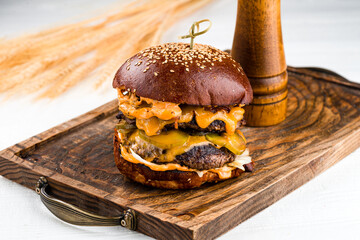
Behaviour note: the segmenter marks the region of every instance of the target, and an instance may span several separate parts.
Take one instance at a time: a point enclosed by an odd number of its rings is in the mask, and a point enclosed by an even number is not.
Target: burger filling
[[[158,101],[137,96],[129,91],[118,89],[120,114],[118,114],[119,122],[116,127],[121,148],[122,157],[133,163],[141,163],[156,171],[176,170],[187,171],[196,171],[200,176],[207,171],[217,172],[220,178],[227,178],[231,176],[231,171],[236,168],[244,170],[247,164],[251,163],[251,159],[248,154],[245,138],[238,128],[243,124],[243,117],[244,111],[241,106],[212,107],[192,106]]]

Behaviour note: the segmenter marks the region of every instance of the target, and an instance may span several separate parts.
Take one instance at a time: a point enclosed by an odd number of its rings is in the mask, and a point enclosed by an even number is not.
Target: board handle
[[[94,214],[83,210],[77,207],[65,202],[58,199],[53,198],[46,192],[46,188],[49,186],[46,178],[41,176],[36,184],[35,190],[40,196],[42,202],[55,216],[64,221],[71,224],[85,226],[113,226],[120,225],[131,230],[136,230],[136,218],[135,211],[131,209],[125,210],[120,216],[114,217],[107,217]]]

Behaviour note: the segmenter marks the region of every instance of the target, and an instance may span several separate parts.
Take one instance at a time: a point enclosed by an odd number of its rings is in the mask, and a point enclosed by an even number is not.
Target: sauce
[[[132,93],[125,95],[122,94],[121,89],[118,89],[119,108],[125,116],[132,119],[136,118],[136,124],[138,128],[143,130],[150,136],[159,134],[164,127],[169,124],[175,123],[175,128],[177,128],[177,124],[180,123],[190,122],[194,116],[199,127],[206,128],[215,120],[220,120],[224,122],[226,131],[229,135],[234,134],[238,121],[243,119],[244,110],[239,106],[232,107],[229,113],[224,108],[214,113],[209,110],[207,110],[200,106],[187,106],[180,108],[178,104],[166,102],[163,102],[141,97],[140,100]]]

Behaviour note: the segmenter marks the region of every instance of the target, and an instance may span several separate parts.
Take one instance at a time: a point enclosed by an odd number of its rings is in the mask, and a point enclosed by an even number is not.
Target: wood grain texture
[[[117,105],[114,101],[0,152],[0,174],[27,187],[34,189],[35,183],[41,175],[46,176],[50,182],[52,194],[77,206],[98,214],[115,215],[127,208],[135,209],[138,217],[138,231],[159,239],[213,239],[275,202],[328,168],[360,146],[360,90],[339,84],[345,80],[336,74],[320,69],[314,70],[288,67],[289,79],[289,92],[287,117],[285,121],[275,126],[254,128],[245,127],[243,131],[247,139],[251,154],[257,166],[253,173],[245,173],[238,178],[214,184],[207,184],[200,188],[191,190],[163,190],[146,187],[124,178],[118,171],[114,163],[112,144],[112,135]]]
[[[234,59],[241,64],[252,85],[254,95],[253,102],[245,108],[245,118],[249,126],[269,126],[277,124],[283,121],[286,115],[287,97],[288,92],[287,89],[288,75],[286,71],[286,66],[281,27],[280,4],[280,0],[256,0],[252,1],[244,0],[238,0],[237,18],[233,43],[231,54]]]

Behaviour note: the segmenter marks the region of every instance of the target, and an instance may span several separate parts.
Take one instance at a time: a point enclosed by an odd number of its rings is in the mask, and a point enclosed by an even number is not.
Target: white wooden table
[[[324,173],[276,203],[219,238],[221,239],[360,239],[360,148]],[[316,66],[330,69],[353,81],[360,82],[360,0],[325,0],[311,1],[283,0],[282,5],[282,24],[287,64],[294,66]],[[117,239],[146,239],[146,236],[117,227],[80,227],[67,224],[54,217],[41,203],[38,194],[0,176],[0,239]],[[0,150],[90,110],[115,98],[117,93],[111,88],[111,78],[105,91],[94,92],[91,86],[83,83],[58,99],[51,101],[46,100],[31,103],[27,97],[0,103]],[[22,0],[1,0],[0,5],[0,37],[17,35],[28,32],[32,32],[59,24],[72,22],[92,16],[98,11],[102,11],[115,0],[100,1],[82,0],[65,0],[61,1],[37,0],[30,1]],[[180,22],[166,33],[162,41],[178,41],[177,36],[185,33],[193,21],[209,17],[214,25],[208,34],[195,39],[199,42],[210,44],[220,49],[225,49],[231,47],[236,15],[236,0],[219,0]]]

